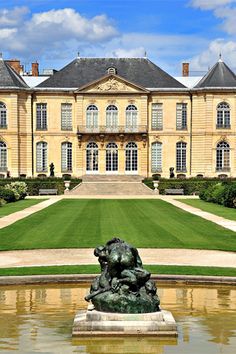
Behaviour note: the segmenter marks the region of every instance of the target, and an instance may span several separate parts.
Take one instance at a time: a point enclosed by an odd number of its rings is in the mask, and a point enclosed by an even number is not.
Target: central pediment
[[[138,86],[135,84],[131,83],[124,79],[116,75],[109,75],[107,76],[102,78],[83,87],[78,90],[79,92],[94,93],[119,93],[123,92],[132,93],[136,93],[148,92],[145,88]]]

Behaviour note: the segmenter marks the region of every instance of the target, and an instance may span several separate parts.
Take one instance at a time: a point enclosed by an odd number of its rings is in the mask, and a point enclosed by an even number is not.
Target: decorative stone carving
[[[110,78],[109,80],[103,83],[99,84],[96,88],[98,91],[127,91],[127,86],[124,84],[114,79],[115,78]]]

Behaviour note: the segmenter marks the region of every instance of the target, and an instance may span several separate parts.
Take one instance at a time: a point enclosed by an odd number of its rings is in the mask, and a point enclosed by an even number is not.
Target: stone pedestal
[[[169,337],[177,337],[177,326],[171,312],[163,310],[156,312],[140,314],[130,314],[110,313],[102,312],[94,310],[92,306],[89,306],[87,311],[81,311],[76,314],[74,321],[72,335],[75,336],[127,336],[133,335]]]

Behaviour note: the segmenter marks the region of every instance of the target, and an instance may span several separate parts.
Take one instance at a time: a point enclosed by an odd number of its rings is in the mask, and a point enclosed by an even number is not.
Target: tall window
[[[113,172],[118,171],[118,147],[116,143],[108,143],[106,147],[106,171],[109,172]]]
[[[176,171],[179,172],[186,172],[187,170],[186,164],[186,160],[187,144],[184,142],[178,142],[176,145]]]
[[[216,128],[230,128],[230,108],[229,104],[225,102],[221,102],[217,107],[217,119]]]
[[[47,130],[47,104],[45,103],[39,103],[37,104],[36,105],[36,129],[41,130]]]
[[[118,110],[116,106],[114,105],[109,105],[106,110],[106,127],[109,128],[116,128],[118,125]]]
[[[187,103],[177,103],[176,108],[176,129],[178,130],[182,130],[187,129]]]
[[[156,142],[154,143],[152,143],[151,152],[151,166],[152,172],[161,172],[162,170],[162,143]]]
[[[134,142],[130,142],[126,145],[125,154],[126,155],[125,170],[128,172],[137,172],[138,168],[138,148],[136,143]]]
[[[86,112],[86,127],[89,128],[97,128],[98,126],[98,108],[94,105],[89,105]]]
[[[63,142],[61,146],[61,168],[62,172],[71,172],[72,170],[72,143],[68,142]]]
[[[7,128],[7,112],[6,105],[2,102],[0,102],[0,129],[3,128]]]
[[[229,171],[230,169],[230,146],[227,142],[223,141],[217,144],[216,155],[216,170],[219,171]]]
[[[153,103],[152,105],[152,109],[151,126],[152,130],[162,130],[163,128],[163,104],[161,103]]]
[[[137,126],[137,112],[138,114],[137,107],[134,105],[129,105],[126,109],[126,128],[136,128]]]
[[[72,104],[68,103],[62,103],[61,106],[61,129],[64,130],[72,130]]]
[[[5,143],[1,141],[0,142],[0,171],[7,171],[7,147]]]
[[[47,144],[46,142],[40,142],[36,144],[36,168],[37,172],[47,172],[48,167],[46,166],[48,165],[47,160],[48,151]]]
[[[99,152],[98,145],[94,142],[89,142],[86,149],[86,171],[89,173],[94,173],[98,172],[98,150]]]

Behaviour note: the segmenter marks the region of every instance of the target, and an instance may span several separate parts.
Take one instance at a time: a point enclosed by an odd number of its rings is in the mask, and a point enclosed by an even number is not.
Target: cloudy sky
[[[59,69],[74,59],[79,51],[82,57],[90,56],[103,57],[111,56],[116,57],[143,57],[146,51],[148,57],[168,72],[176,75],[180,74],[182,61],[190,61],[192,71],[205,71],[217,61],[220,53],[226,63],[236,70],[236,0],[30,0],[0,0],[0,50],[5,58],[19,58],[28,67],[32,61],[37,60],[40,64],[40,68],[54,68]]]

